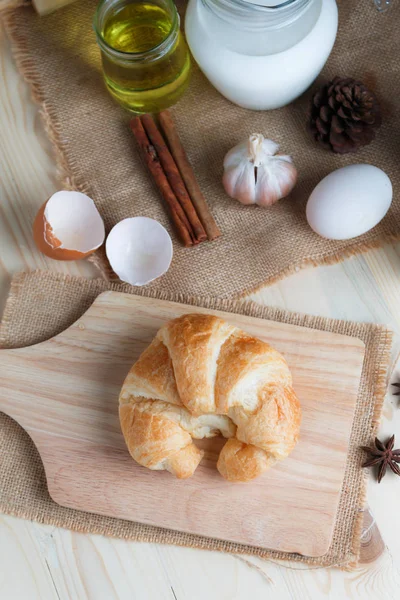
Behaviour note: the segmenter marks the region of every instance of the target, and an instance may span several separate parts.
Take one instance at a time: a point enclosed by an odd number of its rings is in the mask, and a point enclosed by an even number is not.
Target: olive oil
[[[106,42],[113,48],[122,52],[129,53],[142,53],[153,49],[161,44],[166,38],[170,32],[172,27],[171,19],[164,9],[157,5],[145,3],[135,4],[131,3],[116,9],[115,13],[111,15],[105,22],[103,35]]]
[[[130,110],[139,113],[160,111],[175,103],[186,89],[190,73],[190,61],[188,49],[179,28],[179,19],[176,9],[171,0],[158,0],[157,4],[150,1],[116,0],[104,0],[100,4],[95,19],[95,27],[102,54],[103,69],[106,85],[117,101]],[[101,10],[102,5],[106,7],[106,11]]]

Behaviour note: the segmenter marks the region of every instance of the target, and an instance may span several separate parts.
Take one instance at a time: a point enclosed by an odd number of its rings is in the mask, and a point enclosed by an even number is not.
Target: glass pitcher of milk
[[[189,0],[185,23],[186,35],[192,53],[202,71],[219,92],[234,103],[246,108],[258,110],[275,109],[291,102],[308,88],[322,69],[332,49],[336,37],[338,22],[337,4],[334,0]]]

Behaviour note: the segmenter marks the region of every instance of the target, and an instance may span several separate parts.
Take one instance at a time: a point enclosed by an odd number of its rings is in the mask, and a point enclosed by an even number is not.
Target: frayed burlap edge
[[[292,275],[306,268],[324,266],[329,266],[341,263],[346,260],[391,243],[400,241],[400,232],[397,234],[384,234],[379,238],[366,242],[355,242],[351,246],[344,248],[338,252],[333,252],[325,256],[304,259],[297,264],[288,267],[271,276],[265,281],[246,289],[238,294],[237,298],[243,298],[251,294],[257,293],[265,287],[276,283],[287,277]]]
[[[365,509],[367,476],[364,472],[354,503],[356,514],[354,518],[349,549],[345,549],[342,560],[337,560],[328,554],[315,558],[228,543],[199,536],[185,535],[155,527],[144,527],[132,534],[124,532],[107,532],[105,527],[92,520],[87,527],[69,520],[59,520],[53,516],[25,513],[8,506],[0,505],[1,512],[55,526],[64,527],[83,533],[93,533],[109,535],[142,542],[172,544],[201,549],[253,556],[267,560],[287,560],[307,564],[309,568],[339,567],[350,571],[357,567],[360,550],[363,519],[363,509]],[[296,313],[289,313],[285,310],[263,306],[251,301],[203,298],[178,294],[173,295],[163,291],[141,289],[136,295],[144,296],[234,312],[238,312],[253,316],[291,323],[315,329],[332,330],[338,327],[351,324],[340,321]],[[374,436],[379,425],[381,412],[386,390],[392,337],[392,333],[383,326],[367,325],[373,329],[374,337],[378,336],[375,365],[377,370],[373,375],[373,387],[367,390],[374,402],[370,430],[365,432],[365,441]],[[18,298],[28,277],[50,278],[54,281],[73,284],[83,280],[74,276],[36,271],[29,273],[21,273],[14,276],[0,327],[0,343],[4,348],[5,341],[11,337],[10,326],[18,304]],[[116,291],[132,293],[132,288],[128,285],[108,283],[98,279],[85,282],[88,288],[99,292],[109,289]],[[358,435],[354,425],[351,436]],[[349,444],[356,447],[354,441]],[[348,480],[345,474],[344,483]]]
[[[3,21],[6,32],[11,42],[11,51],[19,71],[30,87],[32,98],[35,103],[39,104],[39,110],[46,133],[52,145],[55,155],[58,177],[63,186],[67,189],[77,190],[90,195],[90,188],[88,184],[80,180],[78,173],[78,166],[71,158],[67,156],[66,149],[67,142],[62,141],[60,134],[60,127],[56,113],[48,103],[41,87],[40,77],[28,52],[25,40],[18,27],[13,22],[12,18],[15,10],[21,8],[31,6],[31,0],[4,0],[0,5],[0,17]]]
[[[30,87],[33,100],[39,104],[39,109],[46,133],[53,147],[56,161],[58,177],[65,189],[78,190],[91,196],[91,189],[88,182],[82,181],[78,166],[67,152],[67,143],[62,140],[60,134],[60,126],[56,112],[47,102],[41,86],[39,75],[28,52],[25,39],[12,19],[15,9],[30,6],[31,0],[0,0],[0,14],[11,43],[12,53],[21,74]],[[250,294],[255,293],[264,287],[277,282],[305,268],[312,267],[337,264],[346,259],[393,242],[400,241],[400,232],[396,234],[383,234],[377,239],[366,242],[355,242],[351,245],[339,251],[334,251],[323,256],[308,258],[287,267],[272,275],[265,280],[238,293],[235,297],[242,298]],[[87,259],[92,262],[106,281],[116,281],[117,279],[110,266],[104,251],[100,250]]]
[[[47,136],[52,146],[55,158],[57,173],[57,177],[64,189],[80,191],[92,197],[90,185],[79,177],[77,164],[67,154],[66,150],[67,142],[63,142],[60,133],[60,126],[56,112],[46,100],[40,84],[40,77],[27,50],[25,39],[12,19],[15,9],[31,6],[31,0],[3,0],[0,4],[0,17],[3,21],[6,32],[10,40],[12,54],[20,73],[30,88],[33,101],[39,105],[39,113]],[[106,281],[112,281],[118,279],[110,267],[105,251],[101,249],[86,259],[95,266]]]
[[[379,353],[380,359],[377,363],[381,366],[375,376],[375,387],[372,393],[374,400],[374,405],[370,436],[371,438],[376,436],[380,423],[383,405],[385,399],[391,356],[391,351],[393,336],[393,332],[389,331],[382,327],[382,332],[385,332],[385,337],[379,341]],[[354,557],[344,568],[347,570],[353,570],[357,568],[360,554],[361,544],[361,537],[363,525],[363,511],[366,506],[368,472],[363,470],[363,477],[358,500],[358,514],[355,521],[353,533],[352,546],[352,550]]]

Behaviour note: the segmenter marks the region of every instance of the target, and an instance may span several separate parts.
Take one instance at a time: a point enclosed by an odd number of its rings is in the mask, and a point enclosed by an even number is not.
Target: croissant
[[[222,476],[230,481],[244,482],[257,477],[291,452],[298,438],[301,416],[300,404],[292,388],[291,373],[282,355],[266,343],[229,324],[219,317],[205,314],[188,314],[166,323],[130,370],[121,389],[119,413],[122,431],[131,456],[141,465],[153,470],[167,470],[180,479],[192,476],[204,454],[192,441],[222,434],[227,440],[218,458],[217,467]]]

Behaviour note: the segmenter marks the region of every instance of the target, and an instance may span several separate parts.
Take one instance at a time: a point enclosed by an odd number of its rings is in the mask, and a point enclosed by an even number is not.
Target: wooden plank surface
[[[280,564],[249,558],[247,563],[235,556],[180,548],[128,542],[92,535],[85,535],[0,515],[0,596],[2,600],[201,600],[249,600],[396,600],[400,586],[400,521],[397,516],[399,501],[399,481],[390,473],[380,485],[371,478],[368,490],[368,501],[386,544],[386,552],[378,561],[361,566],[356,572],[305,568],[295,564]],[[54,161],[34,104],[30,101],[29,92],[16,71],[6,39],[0,28],[0,253],[0,306],[4,305],[11,275],[22,269],[45,268],[93,277],[94,269],[86,263],[56,263],[38,254],[31,241],[30,230],[34,214],[45,198],[57,189]],[[384,323],[396,332],[393,356],[394,377],[400,378],[397,356],[400,349],[400,245],[386,247],[334,266],[303,271],[254,295],[255,301],[292,310],[330,317]],[[395,432],[400,447],[400,403],[389,393],[385,401],[380,435],[384,437]]]
[[[329,548],[343,481],[346,458],[365,350],[363,342],[357,338],[213,310],[196,308],[195,312],[217,315],[250,334],[269,343],[284,355],[292,372],[294,388],[302,405],[302,421],[299,442],[289,457],[262,476],[247,484],[232,484],[221,478],[215,466],[222,440],[205,440],[201,443],[206,455],[193,476],[183,482],[164,472],[153,472],[140,466],[130,458],[121,433],[118,416],[118,395],[127,372],[165,322],[195,310],[191,306],[113,292],[105,292],[99,296],[79,321],[53,339],[26,348],[0,351],[0,408],[20,423],[35,442],[44,463],[50,495],[61,505],[82,510],[230,541],[312,556],[324,555]]]

